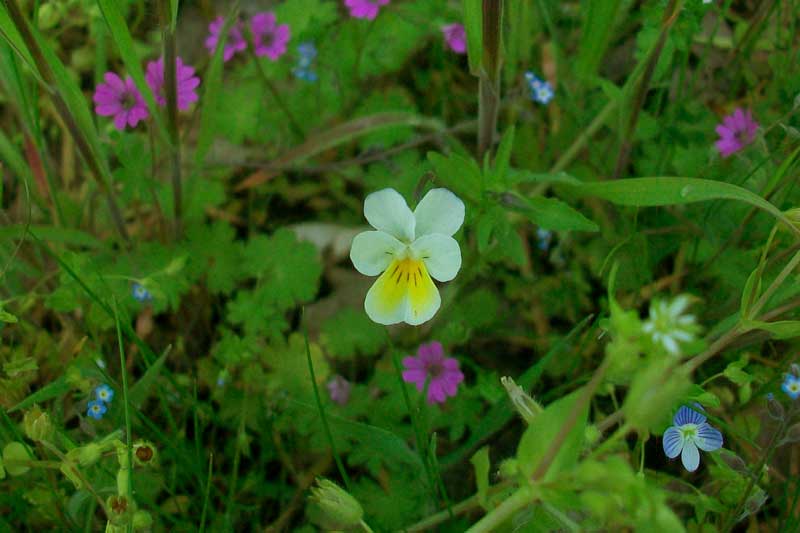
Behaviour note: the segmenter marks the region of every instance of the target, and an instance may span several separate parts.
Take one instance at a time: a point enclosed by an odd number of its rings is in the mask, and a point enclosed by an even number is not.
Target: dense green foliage
[[[0,10],[0,531],[434,531],[799,531],[800,399],[792,392],[800,324],[800,190],[797,186],[800,149],[800,3],[796,0],[569,0],[392,0],[371,20],[352,17],[344,1],[4,0]],[[466,219],[456,235],[462,259],[456,279],[438,285],[442,307],[422,326],[376,324],[365,311],[364,300],[373,280],[355,270],[349,254],[354,236],[366,229],[364,201],[371,192],[393,187],[413,207],[434,187],[449,189],[466,204]],[[435,340],[459,363],[464,379],[446,401],[433,403],[401,373],[420,346]],[[123,130],[95,112],[106,72],[132,77],[149,118]],[[198,100],[186,109],[151,86],[148,63],[177,53],[199,76]],[[703,413],[723,437],[722,447],[700,444],[700,466],[664,457],[671,425],[681,431],[684,453],[703,428],[679,423],[681,405]],[[287,50],[276,60],[254,52],[258,32],[237,23],[269,9],[291,32]],[[734,154],[719,153],[715,128],[741,107],[760,127]],[[224,46],[205,48],[208,24],[219,16],[228,39],[241,28],[248,46],[226,61]],[[451,50],[440,27],[453,21],[465,24],[468,56]],[[526,71],[553,85],[550,103],[534,102]],[[317,54],[309,60],[298,44],[314,43]],[[494,29],[493,6],[503,11]],[[104,383],[114,397],[99,398]]]

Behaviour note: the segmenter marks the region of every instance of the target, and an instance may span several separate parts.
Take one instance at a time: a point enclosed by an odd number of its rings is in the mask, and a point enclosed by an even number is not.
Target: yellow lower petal
[[[365,309],[369,317],[375,322],[386,325],[405,322],[411,325],[419,325],[431,319],[439,308],[441,303],[440,296],[422,261],[407,258],[393,261],[370,289],[365,300]]]

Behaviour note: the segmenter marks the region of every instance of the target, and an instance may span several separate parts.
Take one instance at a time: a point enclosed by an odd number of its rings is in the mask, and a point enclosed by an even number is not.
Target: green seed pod
[[[129,501],[127,497],[123,495],[111,495],[106,501],[106,509],[110,522],[114,525],[118,526],[127,524],[131,521],[136,509],[135,502]]]
[[[147,511],[139,510],[134,513],[132,523],[133,527],[135,531],[149,531],[151,528],[153,523],[152,516]]]
[[[82,467],[86,467],[91,466],[99,460],[102,454],[102,449],[101,445],[94,443],[89,443],[87,445],[70,450],[66,455],[71,461],[75,462]]]
[[[38,406],[35,406],[26,412],[23,421],[25,433],[31,440],[35,441],[50,440],[54,430],[53,425],[48,413],[42,411]]]
[[[156,463],[157,455],[157,451],[154,445],[148,441],[138,441],[133,444],[133,457],[135,465],[144,466],[151,466]]]
[[[357,526],[363,518],[363,509],[356,499],[336,484],[326,479],[317,479],[317,486],[311,489],[309,512],[310,519],[325,529],[340,530],[346,530]]]

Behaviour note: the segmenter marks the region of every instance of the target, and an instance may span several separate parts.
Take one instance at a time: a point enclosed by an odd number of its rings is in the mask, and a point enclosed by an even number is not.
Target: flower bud
[[[151,443],[147,441],[138,441],[133,444],[133,457],[135,465],[144,466],[152,466],[155,462],[157,455],[155,446]]]
[[[785,414],[784,409],[782,405],[779,401],[775,399],[774,395],[769,394],[767,398],[767,410],[770,417],[776,420],[782,420]]]
[[[787,429],[786,433],[783,438],[780,442],[780,445],[791,443],[800,442],[800,423],[795,423]]]
[[[139,510],[134,513],[132,523],[133,527],[135,531],[148,530],[152,527],[153,522],[152,517],[149,513],[143,510]]]
[[[505,376],[501,378],[501,382],[508,394],[511,401],[515,408],[525,421],[530,425],[538,414],[542,412],[542,407],[521,388],[516,384],[512,378]]]
[[[75,448],[66,453],[67,458],[74,462],[77,462],[80,467],[87,467],[93,465],[99,460],[102,454],[102,449],[101,445],[94,443],[89,443],[87,445]]]
[[[42,411],[38,406],[34,406],[33,408],[26,412],[23,422],[25,433],[31,440],[35,441],[50,440],[54,430],[53,425],[48,413]]]
[[[329,480],[319,478],[317,482],[317,486],[311,489],[309,513],[311,519],[323,528],[335,530],[345,530],[358,526],[363,517],[363,510],[358,501],[343,489]]]
[[[130,521],[135,511],[135,504],[133,501],[129,501],[127,497],[123,495],[111,495],[106,501],[106,510],[108,514],[109,521],[114,525],[125,525]]]

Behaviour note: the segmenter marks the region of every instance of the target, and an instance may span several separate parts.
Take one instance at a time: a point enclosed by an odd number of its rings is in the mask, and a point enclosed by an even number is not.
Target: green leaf
[[[9,462],[16,461],[29,461],[30,458],[24,445],[19,442],[11,442],[4,447],[2,456],[5,469],[10,476],[16,476],[24,474],[30,470],[29,466],[19,465],[10,466]]]
[[[597,225],[579,212],[558,199],[539,196],[531,198],[526,198],[515,193],[508,193],[504,198],[503,205],[524,215],[535,224],[545,229],[560,231],[568,231],[572,230],[583,231],[598,231]]]
[[[561,430],[564,423],[570,416],[583,389],[579,389],[547,406],[543,412],[536,417],[526,430],[520,441],[517,452],[517,459],[521,472],[526,478],[530,478],[539,467],[547,451]],[[578,412],[577,420],[553,459],[543,478],[544,481],[554,479],[559,473],[571,469],[577,462],[582,446],[586,424],[588,417],[588,405]]]
[[[34,392],[16,405],[9,409],[7,413],[12,413],[29,407],[36,403],[42,403],[51,399],[59,397],[67,393],[71,388],[65,376],[60,376],[59,378]]]
[[[586,183],[562,186],[582,196],[593,196],[605,199],[619,205],[647,207],[654,206],[679,205],[704,201],[725,199],[745,202],[765,211],[787,224],[795,233],[800,233],[791,223],[780,210],[768,201],[748,190],[733,184],[711,180],[680,177],[645,177]]]
[[[483,46],[482,43],[482,4],[481,0],[464,0],[463,4],[464,14],[464,22],[467,38],[467,44],[468,60],[470,73],[476,76],[480,74],[482,67]]]
[[[159,375],[161,372],[169,352],[168,348],[146,371],[142,377],[129,389],[128,394],[129,403],[137,409],[140,409],[151,393]]]
[[[757,329],[769,332],[773,338],[780,339],[787,339],[800,337],[800,321],[792,320],[768,322],[753,320],[743,320],[742,325],[749,329]]]
[[[582,2],[581,12],[582,15],[579,50],[575,64],[575,71],[579,77],[586,78],[595,74],[609,44],[619,8],[622,2],[618,0],[589,0]]]
[[[21,374],[38,370],[38,365],[35,359],[30,357],[26,357],[22,358],[14,359],[9,362],[3,364],[3,370],[10,378],[14,378]]]
[[[229,13],[219,37],[217,47],[203,78],[203,90],[199,132],[197,141],[195,146],[194,163],[198,169],[202,165],[217,132],[213,126],[219,121],[218,116],[221,109],[220,103],[222,80],[224,48],[229,30],[234,22],[234,13]]]
[[[347,308],[340,311],[323,323],[321,335],[321,343],[332,357],[343,359],[351,359],[358,355],[369,356],[377,354],[386,342],[386,332],[385,328],[371,321],[362,310],[357,311],[351,308]]]
[[[493,173],[493,184],[507,183],[511,157],[515,134],[515,127],[512,125],[507,129],[502,138],[498,147],[495,159]]]
[[[18,318],[13,314],[6,311],[2,308],[2,304],[0,304],[0,322],[9,323],[13,324],[18,322]]]
[[[474,466],[478,498],[479,503],[484,509],[488,509],[489,470],[490,472],[489,446],[485,446],[481,448],[471,457],[470,462]]]
[[[482,195],[482,173],[480,167],[473,159],[464,157],[457,154],[451,154],[446,157],[435,152],[429,152],[426,157],[433,167],[437,181],[460,196],[476,202]]]
[[[80,246],[97,249],[105,246],[102,242],[94,236],[78,229],[40,225],[31,225],[30,228],[41,240],[74,246]],[[23,224],[11,224],[0,228],[0,242],[15,239],[20,239],[25,237],[27,225]]]

